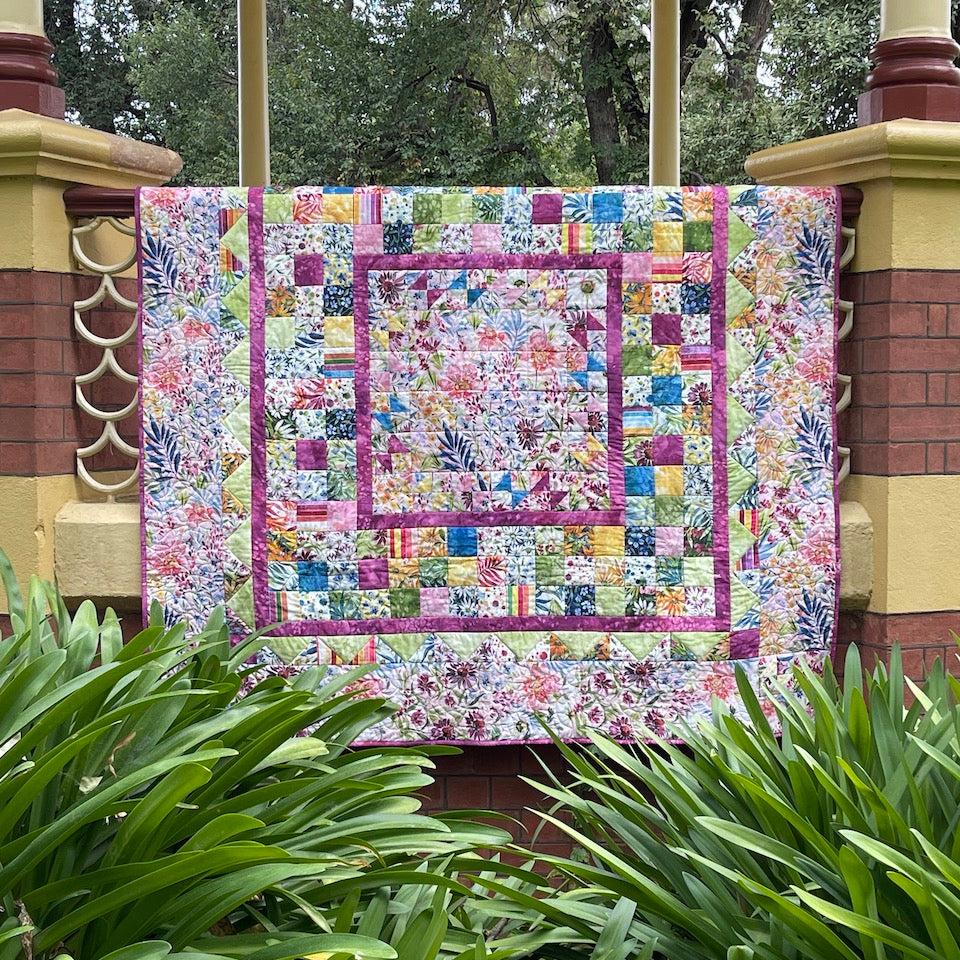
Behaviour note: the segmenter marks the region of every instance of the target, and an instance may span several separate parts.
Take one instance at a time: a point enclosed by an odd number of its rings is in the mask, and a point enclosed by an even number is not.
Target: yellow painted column
[[[270,153],[266,0],[238,0],[239,150],[239,181],[241,186],[264,186],[270,183]]]
[[[173,151],[96,131],[47,116],[16,109],[0,110],[0,251],[0,349],[8,360],[0,381],[7,389],[0,392],[0,547],[10,555],[21,583],[33,573],[51,579],[62,564],[87,574],[87,583],[96,582],[105,596],[127,582],[112,573],[117,556],[114,516],[107,511],[76,540],[83,552],[56,548],[56,517],[70,501],[98,499],[77,480],[74,463],[77,446],[94,440],[76,414],[73,383],[80,363],[86,371],[93,362],[88,351],[81,352],[73,324],[73,302],[91,295],[97,288],[96,278],[77,276],[82,272],[71,256],[71,219],[66,215],[63,190],[76,185],[122,188],[164,183],[181,168],[180,158]],[[137,541],[129,538],[128,563],[137,566]],[[107,263],[122,259],[122,253],[100,249]],[[136,519],[136,502],[127,507]],[[126,236],[127,253],[134,241]]]
[[[0,33],[16,33],[38,35],[44,35],[42,0],[4,0],[0,6]]]
[[[910,37],[951,37],[951,8],[950,0],[881,0],[881,16],[880,41]]]
[[[680,0],[651,0],[651,96],[650,119],[650,185],[678,185],[680,181]]]

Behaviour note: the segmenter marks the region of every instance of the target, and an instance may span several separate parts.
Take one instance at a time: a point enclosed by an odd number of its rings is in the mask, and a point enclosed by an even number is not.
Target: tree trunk
[[[581,66],[589,134],[599,183],[608,184],[614,183],[618,151],[621,146],[620,128],[612,79],[614,59],[615,42],[610,24],[606,16],[595,12],[584,25],[585,40],[581,58]]]
[[[752,99],[757,85],[757,75],[759,60],[763,45],[770,31],[772,20],[772,0],[745,0],[741,17],[741,25],[736,38],[734,59],[729,64],[728,79],[731,88],[740,91],[746,99]]]
[[[686,81],[695,63],[706,47],[707,37],[702,21],[702,17],[710,7],[710,0],[684,0],[681,4],[680,35],[681,61],[681,88]]]

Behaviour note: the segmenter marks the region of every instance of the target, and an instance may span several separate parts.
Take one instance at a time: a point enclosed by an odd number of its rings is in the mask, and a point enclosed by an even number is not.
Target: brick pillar
[[[90,496],[76,479],[75,452],[98,436],[101,428],[75,407],[73,377],[96,367],[101,352],[80,342],[74,329],[72,304],[96,291],[100,278],[82,276],[72,258],[70,229],[74,223],[64,207],[63,190],[79,184],[129,188],[141,183],[164,183],[180,168],[179,156],[164,149],[79,127],[49,115],[63,99],[51,71],[38,68],[29,78],[29,61],[10,57],[20,49],[7,34],[0,36],[0,105],[35,106],[36,113],[20,108],[0,109],[0,306],[0,546],[10,555],[21,581],[33,574],[54,578],[54,519],[64,504]],[[120,394],[111,377],[87,396],[93,402],[106,408],[129,401],[129,386]],[[132,316],[105,308],[92,322],[104,333],[118,333],[129,325]],[[50,45],[40,37],[25,45],[46,58]],[[123,259],[119,246],[98,251],[109,262]],[[95,467],[105,470],[120,464],[105,457]],[[73,559],[88,566],[97,558],[87,556]],[[134,280],[125,280],[125,293],[132,294]],[[115,237],[129,249],[130,238]]]

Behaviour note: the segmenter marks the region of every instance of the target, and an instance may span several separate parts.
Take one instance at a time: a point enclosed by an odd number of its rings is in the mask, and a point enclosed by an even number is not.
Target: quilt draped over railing
[[[800,658],[818,663],[833,644],[838,590],[835,392],[839,201],[832,188],[582,188],[301,187],[284,193],[252,188],[144,188],[139,195],[144,597],[195,629],[222,603],[237,636],[272,624],[258,658],[264,670],[288,673],[309,665],[373,664],[361,685],[400,707],[375,733],[383,741],[509,742],[543,739],[546,726],[568,740],[597,728],[621,739],[663,733],[674,722],[708,714],[714,696],[737,707],[736,666],[762,695]]]

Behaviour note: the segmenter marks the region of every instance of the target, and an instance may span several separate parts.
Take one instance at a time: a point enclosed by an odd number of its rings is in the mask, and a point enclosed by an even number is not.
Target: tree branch
[[[772,25],[772,0],[744,0],[740,27],[737,33],[734,48],[736,55],[728,61],[728,81],[731,88],[742,92],[747,99],[752,99],[757,85],[757,74],[761,52]]]

